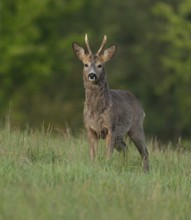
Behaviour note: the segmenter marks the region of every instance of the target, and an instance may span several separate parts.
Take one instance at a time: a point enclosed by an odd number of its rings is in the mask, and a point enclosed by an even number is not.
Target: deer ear
[[[116,50],[116,46],[114,45],[113,45],[107,49],[105,49],[102,55],[103,61],[106,62],[110,60],[114,55]]]
[[[78,57],[82,62],[85,56],[85,50],[80,46],[76,43],[74,43],[72,44],[73,50],[74,52],[77,57]]]

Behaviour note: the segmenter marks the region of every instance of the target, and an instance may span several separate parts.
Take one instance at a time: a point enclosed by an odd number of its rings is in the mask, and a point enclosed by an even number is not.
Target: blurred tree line
[[[74,40],[84,46],[84,34],[88,33],[92,48],[96,50],[100,44],[104,34],[108,35],[108,44],[117,43],[117,52],[113,60],[107,64],[107,74],[109,82],[111,88],[128,89],[135,93],[143,105],[146,113],[145,127],[148,135],[153,135],[163,139],[173,139],[181,136],[191,138],[191,100],[190,96],[191,86],[191,0],[129,0],[125,1],[105,0],[55,0],[0,0],[0,114],[2,119],[11,109],[11,119],[13,123],[23,127],[27,125],[37,127],[43,123],[50,123],[61,129],[65,127],[66,123],[73,129],[82,128],[82,115],[84,96],[84,91],[82,79],[82,66],[73,53],[71,45]]]

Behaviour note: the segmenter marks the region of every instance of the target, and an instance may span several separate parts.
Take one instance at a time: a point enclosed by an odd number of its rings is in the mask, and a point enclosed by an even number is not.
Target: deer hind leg
[[[88,131],[88,139],[90,147],[90,157],[92,161],[95,157],[97,151],[98,145],[98,138],[97,134],[94,130],[90,129]]]
[[[127,146],[122,137],[117,137],[115,140],[115,144],[114,148],[119,152],[121,152],[122,151],[125,159],[126,157]]]
[[[135,131],[131,131],[130,130],[129,135],[131,139],[134,143],[142,158],[143,162],[143,168],[144,172],[148,172],[149,170],[148,153],[148,152],[145,141],[145,137],[143,129],[140,129]]]

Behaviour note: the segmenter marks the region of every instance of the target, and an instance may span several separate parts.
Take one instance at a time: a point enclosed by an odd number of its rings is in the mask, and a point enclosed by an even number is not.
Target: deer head
[[[85,52],[85,49],[78,44],[77,43],[73,43],[73,50],[79,60],[81,60],[84,65],[84,69],[83,71],[85,80],[87,80],[93,83],[95,83],[99,81],[101,77],[104,73],[104,64],[112,58],[115,52],[117,46],[113,45],[103,51],[103,49],[106,43],[107,39],[106,34],[104,37],[101,45],[99,49],[96,54],[93,54],[89,44],[88,38],[86,33],[85,38],[85,43],[87,48],[87,52]]]

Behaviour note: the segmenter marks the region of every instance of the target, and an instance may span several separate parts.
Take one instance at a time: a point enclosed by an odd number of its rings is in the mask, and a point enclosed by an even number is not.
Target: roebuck
[[[112,155],[114,148],[118,151],[123,151],[125,156],[126,149],[126,145],[124,141],[125,136],[129,136],[137,148],[143,160],[143,169],[145,172],[149,170],[148,153],[145,142],[145,137],[143,127],[143,122],[145,114],[141,105],[135,96],[130,92],[126,90],[110,90],[108,84],[106,77],[104,64],[112,58],[117,47],[114,45],[103,51],[104,46],[107,40],[107,36],[104,36],[102,43],[97,53],[93,54],[88,41],[87,34],[85,35],[85,42],[87,49],[87,53],[78,43],[73,43],[73,48],[75,55],[84,63],[83,78],[85,90],[84,117],[84,122],[87,133],[90,146],[90,156],[92,160],[95,156],[99,139],[101,138],[106,139],[107,153],[108,158]]]

